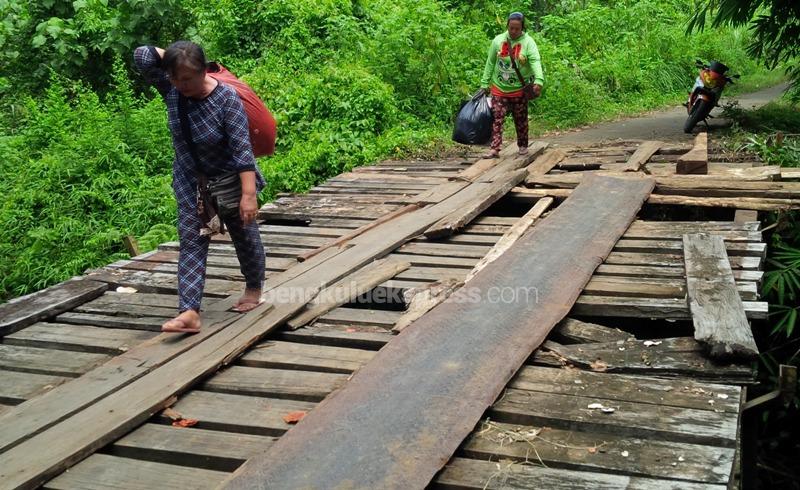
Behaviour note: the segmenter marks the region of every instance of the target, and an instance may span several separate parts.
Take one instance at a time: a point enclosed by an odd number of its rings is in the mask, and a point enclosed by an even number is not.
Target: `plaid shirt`
[[[256,164],[249,138],[247,116],[242,103],[234,89],[220,82],[210,95],[200,100],[188,98],[188,117],[199,160],[196,166],[183,135],[178,112],[179,93],[171,84],[165,71],[160,68],[160,58],[154,48],[145,45],[134,50],[134,63],[146,80],[161,93],[167,106],[168,124],[171,131],[175,157],[173,164],[173,186],[178,204],[194,206],[196,202],[196,170],[210,178],[234,171],[255,171],[257,191],[263,189],[265,182]]]

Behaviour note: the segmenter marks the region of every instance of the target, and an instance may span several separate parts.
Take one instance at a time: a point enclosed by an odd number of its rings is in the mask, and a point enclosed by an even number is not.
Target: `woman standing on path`
[[[235,90],[206,74],[207,63],[201,46],[187,41],[177,41],[164,50],[150,46],[138,47],[134,53],[135,64],[146,80],[160,92],[166,104],[175,155],[173,166],[173,189],[177,200],[179,241],[178,280],[179,314],[162,325],[162,331],[196,333],[201,327],[200,311],[205,279],[206,265],[210,236],[202,229],[206,226],[200,215],[198,177],[214,177],[237,172],[242,186],[238,213],[220,214],[230,233],[246,283],[245,291],[234,308],[241,312],[252,310],[260,301],[265,268],[265,255],[256,220],[258,210],[257,193],[265,184],[256,164],[248,132],[248,120],[242,103]],[[181,111],[192,143],[191,148],[182,129]]]
[[[516,12],[509,15],[507,22],[507,31],[495,37],[491,44],[480,87],[492,96],[492,106],[494,121],[492,130],[491,149],[484,158],[498,158],[502,142],[503,125],[506,114],[510,109],[515,125],[519,154],[523,155],[527,153],[528,139],[528,101],[540,95],[543,82],[543,74],[539,52],[536,43],[525,31],[525,21],[522,13]],[[524,84],[519,78],[524,78]]]

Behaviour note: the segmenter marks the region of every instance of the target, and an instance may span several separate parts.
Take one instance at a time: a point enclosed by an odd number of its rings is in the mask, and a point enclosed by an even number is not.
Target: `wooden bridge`
[[[302,195],[285,195],[260,210],[260,224],[267,255],[265,304],[244,316],[227,311],[245,284],[228,236],[214,238],[209,252],[203,332],[192,336],[159,333],[160,325],[176,311],[177,242],[0,306],[0,488],[345,488],[735,488],[740,456],[740,419],[748,385],[754,382],[752,337],[748,323],[766,318],[767,306],[758,296],[765,250],[756,211],[797,208],[800,187],[791,171],[697,145],[693,148],[650,142],[622,142],[587,148],[534,146],[526,158],[507,147],[499,160],[390,161],[342,174]]]

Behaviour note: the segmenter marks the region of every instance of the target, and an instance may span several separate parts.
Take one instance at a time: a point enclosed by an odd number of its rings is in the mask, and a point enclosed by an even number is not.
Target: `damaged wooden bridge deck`
[[[691,149],[652,143],[628,142],[589,148],[549,148],[539,143],[525,159],[508,147],[499,161],[454,158],[438,161],[389,161],[336,176],[303,195],[286,195],[261,209],[260,223],[267,256],[265,305],[241,316],[227,311],[244,283],[228,237],[214,238],[209,251],[203,334],[186,337],[158,332],[176,307],[177,242],[0,306],[0,488],[217,488],[296,488],[297,484],[269,464],[289,443],[306,443],[312,428],[326,443],[367,422],[385,426],[387,455],[380,468],[362,467],[363,473],[399,475],[381,482],[393,487],[492,488],[720,488],[735,485],[741,407],[754,374],[750,362],[714,358],[694,335],[703,313],[691,300],[715,304],[687,281],[685,245],[700,236],[722,237],[723,247],[706,252],[726,264],[726,301],[748,321],[762,320],[768,312],[758,293],[765,248],[757,216],[746,211],[796,208],[799,183],[781,180],[782,170],[707,149],[706,175],[678,175],[681,157]],[[585,282],[570,276],[576,295],[557,304],[569,316],[553,328],[539,321],[547,340],[540,346],[519,332],[501,339],[492,333],[519,324],[479,318],[482,308],[447,310],[457,297],[490,276],[499,303],[522,291],[510,276],[494,277],[537,242],[536,230],[547,222],[564,226],[562,245],[530,258],[520,278],[550,259],[592,265]],[[487,330],[461,339],[474,354],[492,351],[498,367],[497,392],[470,382],[471,397],[458,397],[453,384],[436,385],[448,375],[417,371],[389,353],[404,340],[410,353],[444,345],[408,340],[437,330],[436,315],[458,328],[474,322]],[[586,239],[576,218],[556,221],[580,182],[605,178],[650,181],[654,189],[604,250],[569,246]],[[411,422],[387,411],[370,412],[370,403],[404,397],[427,424],[449,419],[467,432],[441,430],[442,447],[432,460],[424,438],[398,444]],[[366,438],[323,455],[292,460],[290,475],[298,478],[325,467],[341,467],[341,483],[366,488],[377,483],[356,478]],[[336,416],[335,404],[379,370],[394,371],[403,386],[383,383],[347,415]],[[519,351],[516,365],[497,353]],[[726,331],[709,333],[724,344]],[[295,419],[311,414],[294,429]]]

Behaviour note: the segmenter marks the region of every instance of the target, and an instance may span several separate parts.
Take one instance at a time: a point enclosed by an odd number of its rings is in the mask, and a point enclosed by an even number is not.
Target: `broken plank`
[[[596,489],[661,490],[725,490],[726,486],[661,479],[657,479],[607,473],[543,467],[539,465],[517,463],[508,461],[500,462],[485,461],[458,457],[449,461],[442,472],[433,481],[438,487],[460,489],[488,490],[501,489],[522,489],[539,488],[551,490]]]
[[[716,358],[731,357],[755,358],[759,354],[742,301],[738,293],[722,238],[706,234],[686,234],[683,241],[685,261],[687,290],[689,307],[695,329],[695,338],[707,346],[711,356]]]
[[[542,175],[546,174],[555,166],[564,159],[567,155],[562,149],[551,149],[540,156],[526,168],[527,175]]]
[[[467,275],[463,282],[468,282],[484,268],[508,250],[522,235],[528,231],[553,203],[553,198],[543,198],[537,202],[534,206],[513,225],[506,232],[494,245],[490,251],[483,257]]]
[[[488,420],[479,427],[462,446],[463,454],[471,458],[495,461],[500,460],[520,462],[538,461],[547,467],[567,469],[579,474],[588,471],[722,484],[727,483],[734,456],[734,449],[694,444],[659,441],[644,437],[639,438],[610,433],[584,432],[546,427],[508,424]]]
[[[512,188],[524,179],[527,174],[525,170],[518,170],[508,175],[504,176],[491,183],[482,183],[474,184],[472,197],[466,205],[433,225],[425,231],[425,236],[430,239],[436,239],[448,236],[463,228],[476,217],[504,195]]]
[[[594,323],[586,322],[572,318],[565,318],[554,328],[551,334],[556,338],[569,343],[615,342],[621,340],[626,340],[632,337],[632,335],[619,329],[608,327]]]
[[[708,132],[701,132],[695,137],[694,146],[690,151],[678,158],[676,169],[677,174],[708,174]]]
[[[598,177],[590,180],[493,264],[493,274],[480,274],[473,279],[473,287],[488,293],[490,288],[505,287],[536,288],[547,301],[492,302],[486,298],[473,302],[446,301],[415,322],[379,352],[373,360],[357,372],[349,382],[264,453],[246,462],[227,483],[233,486],[246,486],[269,480],[276,486],[335,486],[345,481],[350,486],[419,488],[428,484],[506,385],[512,375],[557,322],[562,319],[592,273],[632,221],[653,186],[652,179],[612,179]],[[336,448],[351,447],[349,458],[337,458]],[[547,253],[558,248],[564,253]]]
[[[354,301],[360,296],[368,292],[380,284],[410,267],[410,263],[387,259],[381,259],[370,264],[324,289],[296,315],[287,321],[288,327],[295,329],[309,323],[337,307],[349,302]]]
[[[646,172],[646,165],[651,156],[655,154],[663,144],[661,141],[646,141],[641,144],[626,162],[622,170],[628,172],[636,172],[642,170]]]
[[[575,315],[614,317],[654,318],[680,320],[690,320],[691,316],[685,298],[657,298],[614,296],[606,296],[583,294],[576,302],[571,313]],[[742,301],[749,319],[766,319],[768,312],[768,303],[756,301]]]
[[[634,339],[614,342],[568,345],[561,345],[551,342],[546,343],[546,348],[561,357],[564,362],[578,367],[612,373],[631,374],[649,374],[663,376],[689,376],[699,378],[725,380],[736,379],[746,381],[752,379],[754,373],[752,367],[748,365],[718,362],[705,356],[702,345],[689,336],[645,341]],[[535,363],[540,361],[534,358]]]
[[[0,337],[7,335],[38,321],[51,318],[78,305],[102,295],[109,287],[104,283],[82,278],[75,278],[70,280],[28,295],[12,299],[0,306]]]
[[[398,333],[429,311],[452,295],[454,291],[463,286],[464,281],[455,278],[451,278],[435,282],[414,294],[407,308],[403,314],[396,322],[392,330],[393,333]]]

